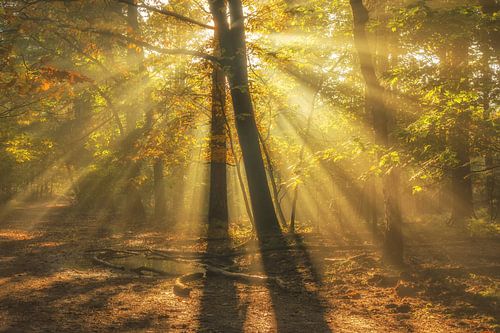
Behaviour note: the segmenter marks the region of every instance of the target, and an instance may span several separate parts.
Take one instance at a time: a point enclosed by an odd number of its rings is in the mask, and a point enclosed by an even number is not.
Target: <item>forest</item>
[[[500,175],[499,97],[500,1],[491,0],[0,0],[0,332],[496,332],[500,332]]]

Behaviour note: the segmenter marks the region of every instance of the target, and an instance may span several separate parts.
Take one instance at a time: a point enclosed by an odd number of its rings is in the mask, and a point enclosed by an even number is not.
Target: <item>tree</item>
[[[471,173],[470,142],[470,136],[471,114],[469,108],[461,108],[461,105],[457,105],[455,123],[449,134],[449,145],[455,155],[456,162],[450,171],[452,200],[451,207],[451,224],[457,223],[460,227],[465,227],[465,221],[474,215],[473,205],[473,193]],[[464,38],[456,38],[451,44],[451,50],[449,54],[449,66],[448,71],[450,74],[449,80],[457,94],[467,89],[468,83],[468,78],[465,70],[468,57],[468,40]]]
[[[217,36],[220,42],[222,57],[221,62],[224,67],[229,84],[234,112],[237,132],[242,151],[245,170],[247,177],[253,215],[257,231],[260,236],[278,234],[280,230],[273,204],[268,184],[260,147],[258,131],[255,120],[254,111],[248,81],[247,59],[244,20],[242,4],[240,0],[229,0],[227,9],[225,0],[210,0],[210,8],[214,21],[217,26]],[[229,8],[229,23],[225,16]]]
[[[369,15],[368,11],[361,0],[350,0],[350,4],[352,9],[354,26],[353,30],[355,47],[357,51],[360,63],[361,71],[366,86],[365,97],[365,107],[369,108],[371,112],[374,132],[375,132],[376,142],[384,148],[388,148],[390,143],[390,132],[389,125],[391,113],[385,102],[385,92],[378,79],[376,74],[372,56],[366,32],[366,27],[369,20]],[[402,222],[401,212],[399,199],[400,181],[399,170],[395,167],[382,177],[385,212],[384,242],[383,246],[385,258],[392,263],[401,264],[403,261],[403,251]]]
[[[208,217],[209,221],[209,236],[215,236],[228,237],[228,217],[227,184],[226,167],[227,159],[227,147],[226,120],[225,113],[226,95],[225,78],[223,70],[219,64],[212,64],[211,83],[211,118],[210,141],[210,184]],[[218,38],[214,36],[214,53],[217,57],[220,55]],[[216,35],[218,27],[216,27]]]
[[[138,189],[134,179],[140,175],[140,163],[132,159],[130,154],[129,156],[124,157],[130,159],[125,168],[126,171],[125,176],[126,180],[125,193],[124,215],[128,220],[140,223],[146,221],[146,212]],[[135,142],[129,139],[134,138],[137,127],[137,121],[139,117],[138,111],[145,106],[143,102],[139,97],[139,101],[133,101],[128,107],[126,113],[126,128],[124,144],[131,146],[124,149],[134,152],[135,148]],[[142,60],[142,49],[137,45],[131,44],[127,50],[127,62],[130,72],[135,73],[137,77],[141,77],[143,69]],[[127,18],[128,30],[132,38],[140,34],[138,16],[138,8],[131,4],[127,4]],[[162,171],[157,168],[154,169],[158,172]],[[160,176],[157,174],[155,180]],[[135,84],[142,84],[141,81]]]
[[[494,19],[494,14],[500,10],[500,4],[495,0],[480,0],[481,11],[486,17],[482,31],[480,41],[482,56],[482,97],[484,113],[484,120],[488,122],[491,118],[492,110],[491,100],[492,96],[492,90],[494,90],[493,79],[493,74],[490,66],[493,60],[494,51],[498,49],[498,38],[494,38],[499,32],[495,30]],[[498,211],[500,202],[499,193],[496,184],[496,173],[491,170],[487,171],[485,186],[490,219],[494,220]],[[489,169],[495,166],[495,159],[492,150],[485,151],[485,169]],[[488,131],[488,134],[494,136],[494,131]]]

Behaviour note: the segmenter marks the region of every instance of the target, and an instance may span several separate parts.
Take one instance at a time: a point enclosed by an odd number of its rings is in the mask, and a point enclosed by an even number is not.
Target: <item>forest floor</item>
[[[500,241],[491,239],[472,239],[424,224],[406,225],[408,267],[401,270],[385,268],[375,247],[357,240],[350,243],[327,235],[305,234],[290,240],[291,247],[263,252],[253,252],[235,257],[232,263],[241,272],[279,277],[285,282],[283,287],[273,283],[254,284],[215,274],[207,274],[205,278],[188,283],[193,287],[189,297],[178,297],[173,290],[175,276],[140,275],[96,264],[92,259],[96,249],[181,249],[185,251],[203,251],[216,239],[175,237],[164,233],[140,230],[124,232],[113,231],[112,222],[104,224],[93,218],[75,218],[65,214],[63,207],[33,207],[12,210],[11,215],[0,217],[0,332],[277,332],[500,332]],[[194,265],[184,263],[170,267],[180,275]],[[228,258],[215,259],[211,263],[218,266],[230,264]]]

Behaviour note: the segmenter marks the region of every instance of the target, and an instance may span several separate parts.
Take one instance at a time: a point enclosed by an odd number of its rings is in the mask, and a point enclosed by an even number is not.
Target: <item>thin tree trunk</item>
[[[362,207],[363,218],[365,222],[373,234],[376,235],[377,231],[377,221],[378,217],[377,206],[377,194],[376,181],[374,177],[370,177],[370,178],[366,180],[366,185],[363,190],[364,195],[363,199],[363,209]]]
[[[265,162],[267,166],[269,177],[270,183],[271,181],[271,186],[273,201],[277,213],[278,221],[282,228],[286,228],[286,219],[284,215],[279,196],[279,189],[277,184],[273,165],[272,164],[271,155],[268,149],[266,144],[269,137],[271,133],[271,127],[272,121],[270,120],[268,124],[266,138],[263,137],[259,131],[259,138],[265,158]]]
[[[234,145],[233,135],[228,121],[226,115],[225,117],[226,129],[228,134],[229,144],[230,149],[233,156],[235,160],[235,166],[238,180],[244,202],[247,215],[253,227],[254,226],[254,222],[250,204],[247,191],[245,186],[241,169],[240,159],[238,159],[236,153]]]
[[[371,111],[376,143],[384,147],[388,147],[389,143],[389,122],[391,115],[384,101],[385,95],[384,89],[380,84],[375,71],[373,60],[366,33],[366,26],[369,19],[368,12],[361,0],[350,0],[354,21],[354,41],[360,63],[362,75],[365,81],[366,88],[365,97],[365,105]],[[400,187],[399,180],[400,176],[398,168],[393,168],[391,172],[382,177],[382,186],[384,199],[385,213],[385,224],[383,248],[384,252],[384,259],[389,262],[400,265],[403,261],[403,240],[401,227],[402,223],[402,219],[399,198]]]
[[[165,221],[166,217],[166,197],[164,177],[163,172],[164,166],[164,162],[162,158],[158,158],[154,160],[153,170],[154,192],[154,218],[155,222],[159,223]]]
[[[286,225],[286,219],[284,215],[283,210],[280,203],[279,196],[279,192],[274,175],[274,169],[272,163],[270,154],[266,146],[266,142],[259,133],[259,137],[263,151],[265,156],[265,160],[269,174],[269,177],[271,184],[272,195],[275,208],[278,214],[277,216],[280,224],[284,228]]]
[[[214,21],[219,28],[217,32],[222,52],[222,60],[229,83],[235,116],[236,127],[241,148],[246,172],[254,220],[259,237],[269,235],[279,235],[280,230],[268,184],[259,141],[259,137],[248,82],[246,47],[242,4],[240,0],[229,0],[230,27],[226,15],[227,9],[224,0],[210,0],[210,6]]]
[[[290,233],[294,233],[295,231],[296,209],[298,198],[299,183],[294,188],[291,211],[289,230]],[[307,123],[304,136],[305,141],[309,134],[313,116],[315,108],[315,102],[318,91],[313,93],[311,101],[311,109],[308,116]],[[306,146],[306,142],[304,141],[301,148],[299,155],[299,159],[297,167],[299,170],[302,166]]]

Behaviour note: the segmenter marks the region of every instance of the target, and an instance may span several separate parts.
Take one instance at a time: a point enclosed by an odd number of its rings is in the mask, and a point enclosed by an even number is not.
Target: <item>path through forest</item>
[[[114,232],[112,222],[104,224],[93,218],[72,217],[64,213],[64,207],[24,207],[3,218],[0,227],[0,332],[11,332],[314,332],[499,332],[500,243],[494,240],[444,239],[429,238],[430,231],[417,225],[405,231],[410,235],[407,259],[410,267],[402,272],[382,267],[378,252],[370,245],[335,243],[331,237],[305,234],[292,241],[294,246],[287,250],[268,251],[262,256],[255,253],[236,257],[233,266],[243,272],[280,277],[286,282],[285,289],[274,285],[256,285],[209,273],[206,278],[190,283],[193,287],[190,297],[179,297],[173,293],[174,277],[143,276],[96,265],[89,250],[102,249],[181,249],[187,251],[203,251],[208,247],[206,239],[176,239],[163,233],[142,231]]]

